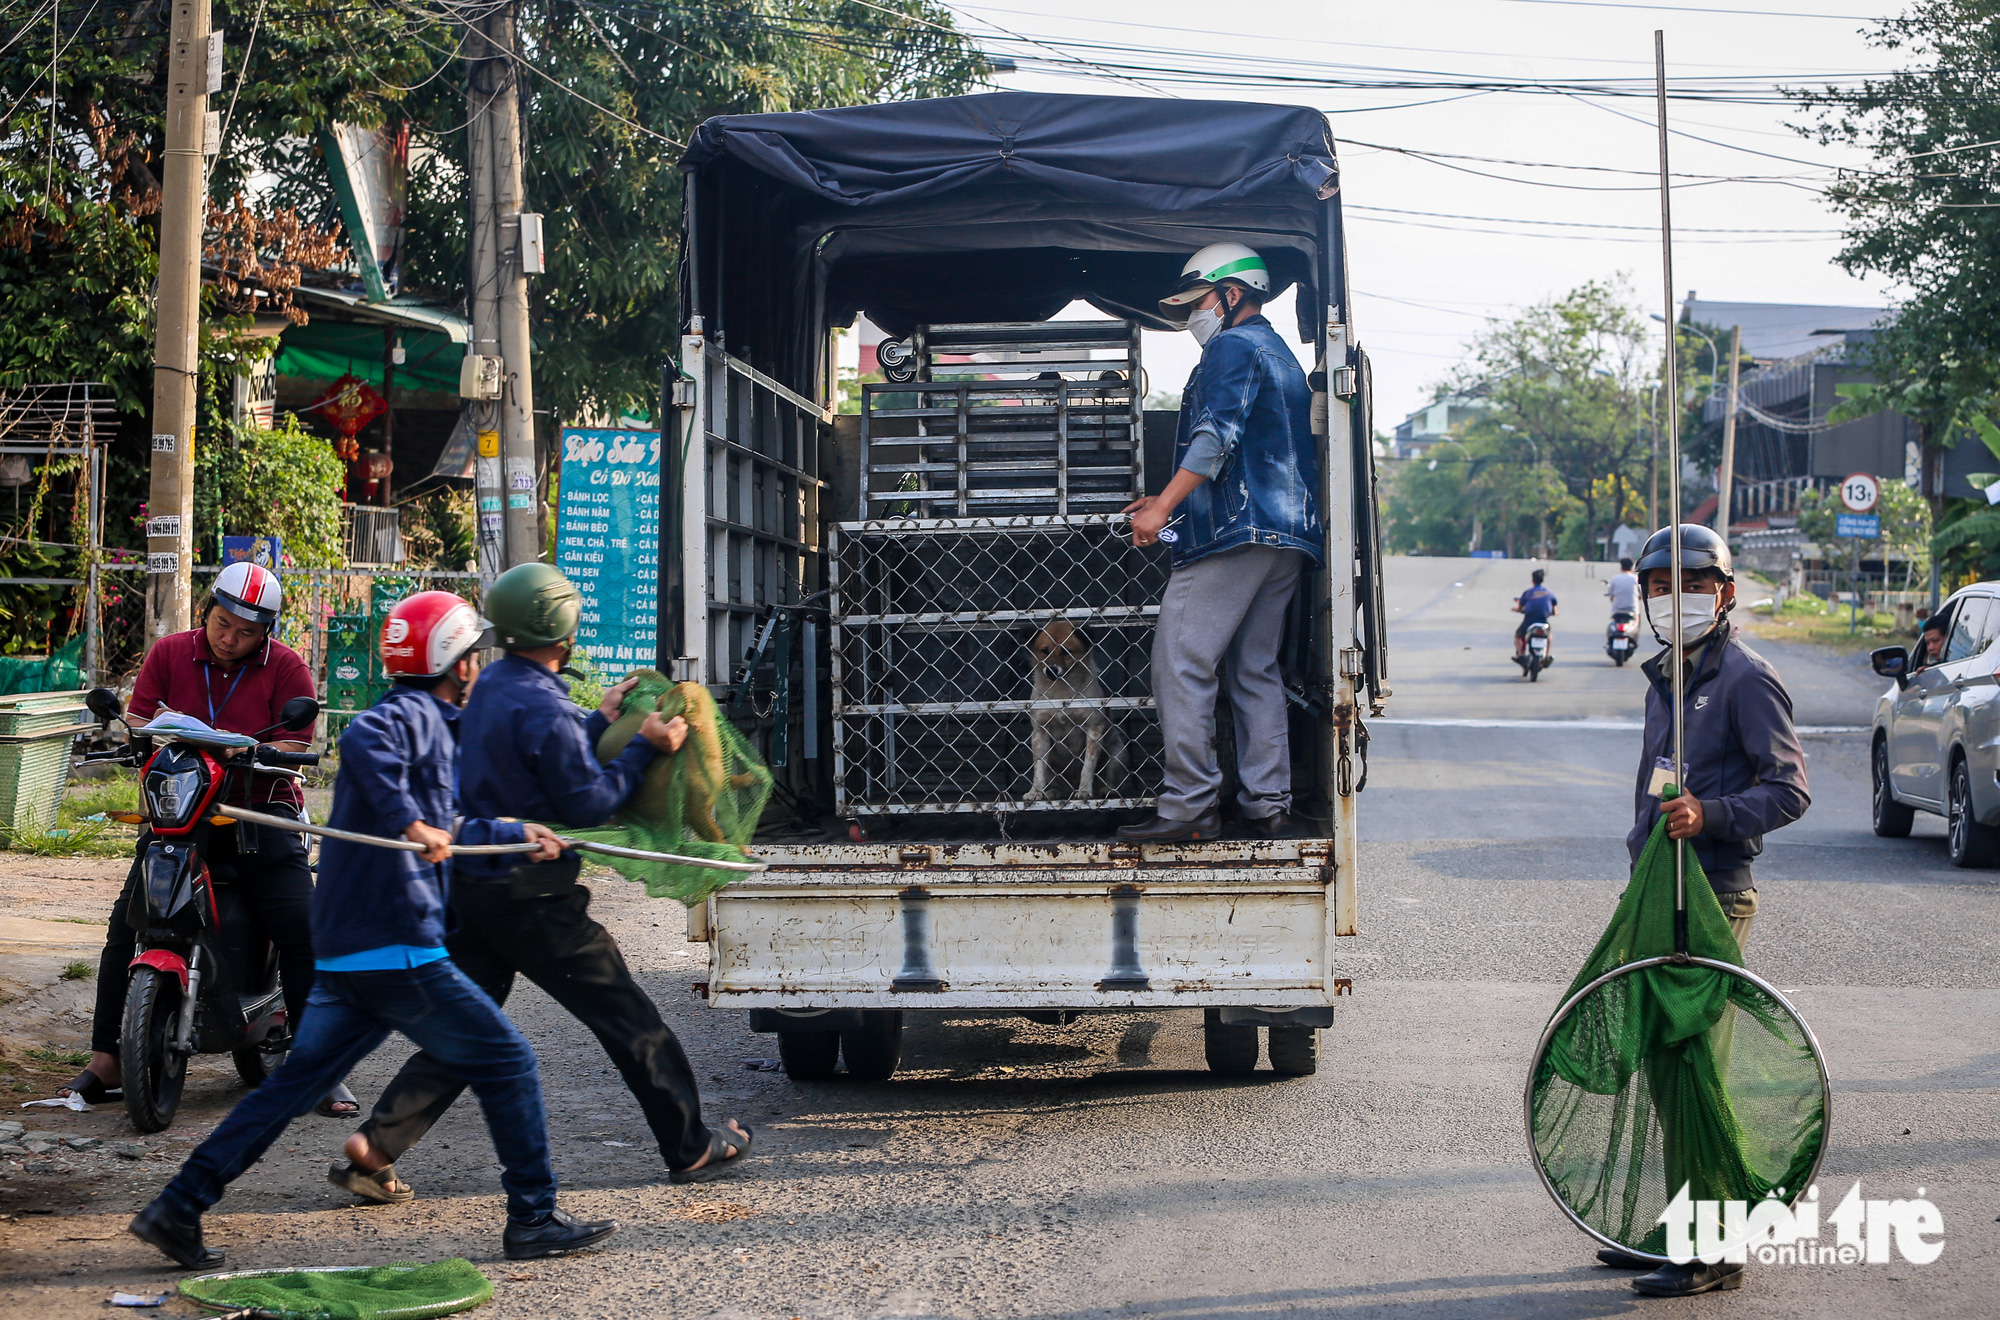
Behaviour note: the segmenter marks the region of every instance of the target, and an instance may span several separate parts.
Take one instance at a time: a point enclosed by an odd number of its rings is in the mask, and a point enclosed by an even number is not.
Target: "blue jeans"
[[[496,1004],[447,959],[416,968],[360,972],[319,971],[298,1038],[282,1066],[238,1104],[208,1138],[199,1145],[160,1196],[181,1217],[195,1218],[220,1199],[227,1185],[258,1160],[295,1118],[308,1114],[324,1093],[395,1031],[402,1034],[467,1082],[478,1096],[500,1164],[510,1220],[526,1223],[539,1220],[557,1207],[537,1061],[530,1045]]]

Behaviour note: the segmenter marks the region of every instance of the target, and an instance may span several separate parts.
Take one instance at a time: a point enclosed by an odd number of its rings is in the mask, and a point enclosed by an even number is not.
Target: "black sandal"
[[[670,1182],[676,1184],[706,1182],[733,1172],[732,1166],[751,1153],[755,1131],[744,1126],[740,1137],[726,1126],[711,1130],[707,1162],[697,1167],[670,1171]],[[733,1149],[735,1154],[727,1154]]]
[[[368,1170],[350,1161],[344,1167],[338,1164],[329,1167],[328,1182],[361,1198],[381,1204],[403,1204],[414,1199],[415,1189],[397,1178],[394,1163],[388,1164],[377,1170]],[[391,1183],[399,1184],[399,1188],[391,1189]]]
[[[62,1093],[79,1095],[87,1104],[95,1105],[114,1100],[123,1101],[122,1085],[116,1086],[108,1085],[86,1067],[66,1087],[59,1088]]]

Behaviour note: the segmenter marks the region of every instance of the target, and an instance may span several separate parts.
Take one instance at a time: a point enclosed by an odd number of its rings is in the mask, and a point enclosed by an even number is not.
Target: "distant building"
[[[1682,322],[1723,328],[1742,327],[1742,349],[1760,365],[1796,358],[1822,348],[1854,332],[1868,332],[1892,317],[1889,309],[1877,307],[1702,301],[1690,290],[1679,315]]]
[[[1435,443],[1450,437],[1453,428],[1475,417],[1489,405],[1482,389],[1450,394],[1410,414],[1395,429],[1390,458],[1405,459],[1423,457]]]

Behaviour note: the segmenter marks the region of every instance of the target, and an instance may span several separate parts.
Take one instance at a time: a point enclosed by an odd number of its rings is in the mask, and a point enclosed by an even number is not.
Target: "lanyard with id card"
[[[1672,758],[1665,756],[1656,757],[1654,766],[1647,790],[1647,794],[1655,798],[1660,798],[1665,787],[1676,782]]]

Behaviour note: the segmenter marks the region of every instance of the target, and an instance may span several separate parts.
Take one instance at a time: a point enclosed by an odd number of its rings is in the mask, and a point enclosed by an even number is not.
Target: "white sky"
[[[1448,94],[1430,91],[1250,87],[1237,89],[1161,85],[1160,95],[1305,104],[1328,112],[1339,142],[1358,335],[1374,361],[1377,429],[1388,431],[1447,375],[1485,316],[1501,316],[1590,280],[1625,274],[1645,311],[1664,311],[1656,183],[1641,174],[1588,173],[1457,162],[1474,170],[1629,191],[1578,191],[1486,178],[1399,154],[1354,146],[1344,139],[1468,155],[1651,171],[1657,162],[1651,98],[1593,98],[1497,93],[1413,108],[1386,108]],[[1829,75],[1887,71],[1891,57],[1862,41],[1866,19],[1809,17],[1873,9],[1870,0],[1747,0],[1780,16],[1521,0],[1407,0],[1371,5],[1262,0],[1226,5],[1179,0],[948,0],[967,30],[1230,55],[1357,66],[1481,77],[1564,79],[1652,78],[1653,30],[1665,29],[1669,77],[1744,77],[1753,86],[1810,85]],[[1821,148],[1785,127],[1800,116],[1788,106],[1671,102],[1671,125],[1728,146],[1673,139],[1673,170],[1712,176],[1795,175],[1793,183],[1684,181],[1675,189],[1675,303],[1691,289],[1716,300],[1884,305],[1891,291],[1850,277],[1831,264],[1837,235],[1699,234],[1693,229],[1832,229],[1836,225],[1815,191],[1833,167],[1866,163],[1858,153]],[[1145,348],[1152,387],[1178,389],[1197,353],[1186,335],[1149,335]],[[1125,80],[1023,71],[999,80],[1020,90],[1151,94]],[[1647,228],[1609,231],[1381,215],[1362,206],[1522,221],[1592,222]],[[1272,318],[1290,340],[1293,323],[1288,307]],[[1768,152],[1811,164],[1768,159],[1732,147]]]

